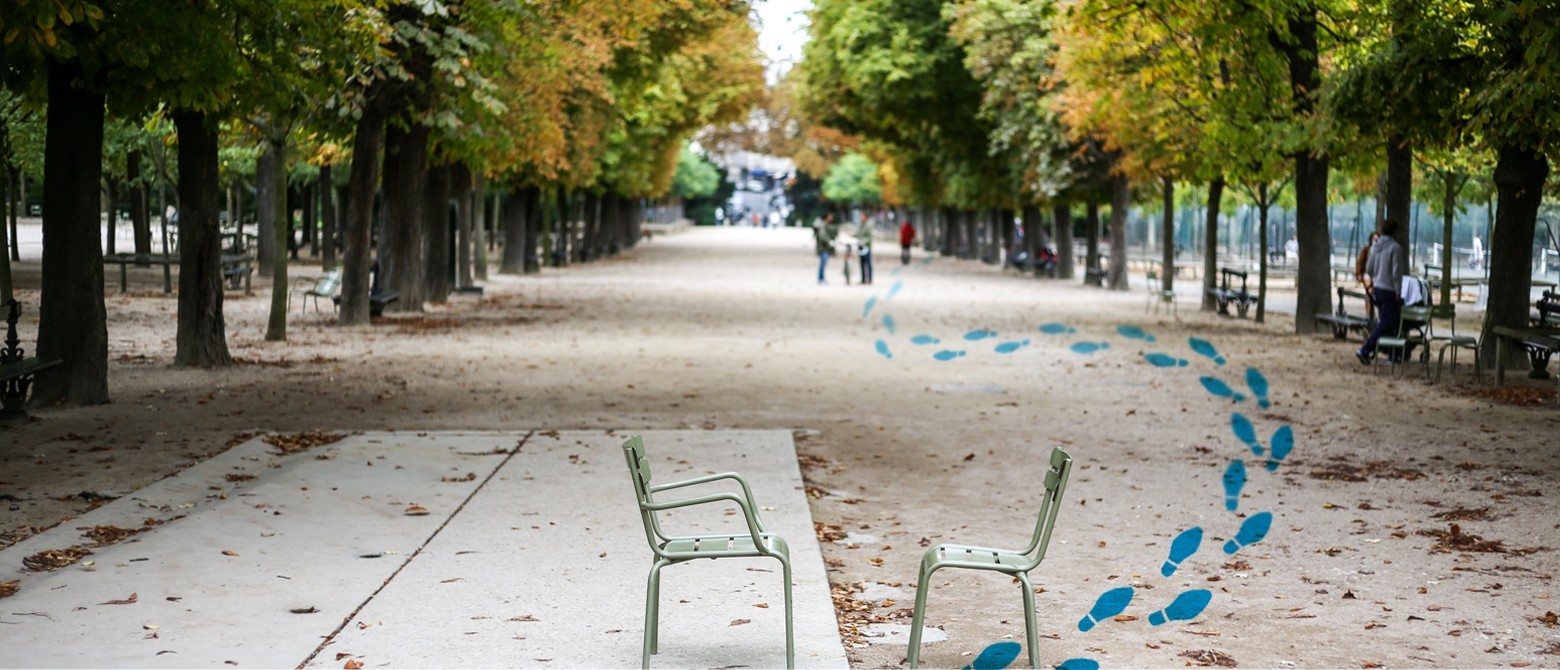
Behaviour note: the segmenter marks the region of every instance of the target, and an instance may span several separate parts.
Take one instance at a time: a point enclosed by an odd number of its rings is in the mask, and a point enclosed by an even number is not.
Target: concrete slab
[[[372,667],[516,666],[529,667],[637,667],[640,658],[647,572],[651,561],[620,448],[627,434],[592,433],[534,435],[472,502],[312,663],[311,667],[339,667],[338,654],[350,654]],[[797,667],[846,667],[826,577],[788,431],[655,431],[643,433],[655,476],[661,482],[732,469],[748,477],[768,528],[786,537],[792,548]],[[660,648],[652,667],[784,667],[783,596],[778,562],[771,559],[727,559],[678,565],[663,570]],[[732,529],[737,517],[725,515],[730,505],[665,517],[669,532],[692,533]]]
[[[0,667],[293,667],[312,657],[312,665],[338,667],[349,653],[370,667],[435,666],[627,667],[637,664],[648,556],[618,445],[623,437],[594,432],[533,435],[524,449],[510,453],[525,433],[379,433],[358,435],[307,452],[283,456],[256,440],[0,552],[0,575],[15,574],[26,555],[86,543],[78,529],[107,524],[132,529],[148,518],[164,522],[120,543],[99,548],[82,563],[47,573],[21,573],[21,592],[3,601]],[[789,433],[781,432],[683,432],[647,433],[649,449],[662,479],[731,468],[752,476],[767,523],[793,543],[799,666],[846,666]],[[662,666],[780,665],[784,659],[780,592],[775,561],[735,559],[672,567],[663,574]],[[682,520],[695,530],[731,522],[718,514]],[[413,503],[429,510],[423,517],[404,514]]]

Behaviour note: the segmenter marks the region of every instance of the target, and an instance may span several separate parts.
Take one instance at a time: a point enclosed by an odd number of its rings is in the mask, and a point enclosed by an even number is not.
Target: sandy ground
[[[1046,455],[1065,447],[1076,461],[1046,561],[1034,572],[1043,663],[1086,657],[1108,668],[1221,663],[1252,667],[1559,667],[1560,521],[1549,508],[1560,473],[1554,438],[1560,420],[1549,381],[1540,407],[1496,403],[1467,381],[1467,366],[1442,384],[1371,374],[1332,338],[1290,335],[1290,318],[1276,314],[1266,326],[1200,313],[1186,300],[1178,320],[1144,314],[1144,296],[1026,278],[975,263],[937,259],[899,269],[896,248],[880,243],[876,285],[842,285],[836,260],[827,286],[816,285],[809,238],[797,230],[703,229],[659,238],[615,259],[526,277],[493,276],[485,294],[357,328],[337,328],[328,314],[294,314],[287,343],[263,342],[269,285],[259,280],[253,297],[230,293],[225,312],[236,368],[217,371],[172,369],[174,300],[161,294],[160,271],[133,274],[131,296],[108,289],[112,405],[37,411],[39,421],[0,433],[0,528],[21,537],[88,509],[96,495],[119,496],[209,457],[246,431],[794,428],[830,573],[855,667],[897,667],[905,657],[904,635],[920,554],[938,541],[1021,548],[1034,524]],[[1007,578],[951,570],[933,576],[927,622],[948,634],[921,654],[928,665],[962,667],[995,643],[1024,639],[1020,594]],[[1130,586],[1135,595],[1122,615],[1081,633],[1079,623],[1104,592]],[[1161,573],[1174,537],[1201,527],[1202,543],[1168,578]],[[1168,624],[1149,624],[1182,593],[1202,590],[1212,598],[1201,612],[1170,608]],[[1294,450],[1269,470],[1267,448],[1283,425],[1294,431]],[[19,299],[37,304],[36,256],[18,267]],[[1237,459],[1249,477],[1228,512],[1224,474]],[[1270,408],[1257,407],[1247,367],[1267,379]],[[1236,413],[1249,420],[1258,443],[1248,448],[1232,429]],[[1265,538],[1239,529],[1265,511],[1273,516]],[[1227,385],[1242,401],[1210,393],[1202,377]],[[1144,354],[1162,354],[1186,366],[1155,367]],[[1188,338],[1208,340],[1215,356],[1193,350]]]

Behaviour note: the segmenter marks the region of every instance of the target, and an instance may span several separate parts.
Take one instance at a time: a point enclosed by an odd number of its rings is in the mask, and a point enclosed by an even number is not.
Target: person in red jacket
[[[909,265],[911,254],[911,247],[916,237],[916,229],[907,217],[899,230],[901,249],[901,256],[902,264]]]

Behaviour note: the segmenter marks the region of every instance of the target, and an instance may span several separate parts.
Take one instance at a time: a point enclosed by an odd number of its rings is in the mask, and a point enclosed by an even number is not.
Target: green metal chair
[[[794,640],[792,596],[792,575],[788,546],[784,539],[767,531],[759,517],[749,484],[740,475],[731,472],[715,474],[658,485],[651,485],[651,472],[641,436],[634,436],[623,444],[648,542],[656,558],[649,573],[646,606],[646,617],[642,663],[644,668],[649,668],[650,656],[658,652],[658,601],[660,572],[663,567],[692,560],[743,557],[772,557],[781,563],[784,588],[787,668],[794,668]],[[747,526],[746,531],[726,534],[678,536],[668,535],[661,529],[656,512],[722,501],[734,503],[740,508]],[[727,479],[736,481],[742,489],[742,495],[724,492],[658,503],[653,496],[661,492]]]
[[[1431,308],[1427,306],[1404,306],[1401,310],[1398,328],[1396,336],[1378,338],[1372,362],[1372,373],[1374,374],[1381,359],[1380,353],[1383,349],[1394,348],[1407,352],[1409,344],[1413,344],[1425,347],[1419,354],[1425,370],[1426,378],[1430,377],[1429,364],[1429,348],[1432,331],[1431,320]],[[1405,367],[1410,363],[1405,359],[1399,366]],[[1415,327],[1415,323],[1422,324]]]
[[[323,297],[329,300],[339,291],[342,281],[342,271],[339,267],[325,272],[318,279],[294,278],[293,288],[289,293],[289,301],[292,294],[301,294],[303,298],[311,300],[318,312],[318,299]],[[309,303],[301,303],[305,312]]]
[[[1039,565],[1044,558],[1073,460],[1063,449],[1055,448],[1051,451],[1049,466],[1044,478],[1045,489],[1041,502],[1039,515],[1031,540],[1025,549],[1018,551],[948,544],[941,544],[926,550],[921,562],[909,646],[908,660],[911,668],[918,668],[926,600],[932,574],[943,568],[957,568],[1000,572],[1017,578],[1022,589],[1029,660],[1032,668],[1040,668],[1033,588],[1027,574]]]
[[[1479,337],[1472,335],[1458,335],[1456,330],[1455,311],[1455,305],[1446,305],[1434,308],[1435,318],[1444,318],[1449,325],[1450,334],[1445,336],[1432,336],[1432,342],[1438,341],[1442,342],[1437,355],[1435,381],[1439,384],[1442,365],[1445,361],[1445,356],[1448,349],[1452,351],[1451,364],[1454,372],[1457,362],[1457,353],[1460,348],[1473,351],[1475,377],[1482,385],[1482,368],[1479,347]]]

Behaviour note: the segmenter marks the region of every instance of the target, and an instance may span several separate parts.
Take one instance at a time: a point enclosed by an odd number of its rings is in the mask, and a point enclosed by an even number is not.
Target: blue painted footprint
[[[1269,388],[1268,382],[1263,374],[1254,368],[1248,367],[1246,371],[1246,381],[1249,388],[1251,389],[1259,407],[1265,409],[1270,408],[1270,402],[1268,398]]]
[[[881,319],[881,322],[885,328],[889,335],[894,335],[896,330],[896,323],[892,315],[884,314]]]
[[[1117,333],[1130,339],[1139,339],[1148,342],[1155,342],[1155,337],[1143,331],[1140,327],[1129,325],[1119,325],[1117,328]]]
[[[1144,355],[1144,359],[1149,363],[1157,367],[1165,368],[1174,367],[1185,367],[1190,363],[1185,359],[1180,359],[1161,353],[1149,353]]]
[[[890,359],[894,358],[887,344],[884,340],[879,339],[875,341],[875,348],[878,353],[886,358]]]
[[[878,300],[877,296],[870,296],[866,301],[862,313],[862,318],[867,317],[875,307]]]
[[[964,340],[974,342],[998,336],[996,332],[988,329],[977,329],[967,332],[963,337]]]
[[[1247,481],[1247,471],[1244,462],[1237,459],[1230,463],[1223,475],[1223,481],[1226,497],[1226,509],[1233,512],[1238,509],[1240,493]]]
[[[1087,355],[1109,348],[1110,344],[1107,342],[1076,342],[1069,347],[1071,351],[1078,354]]]
[[[933,355],[933,358],[939,361],[949,361],[966,355],[966,352],[962,350],[942,350]]]
[[[1056,667],[1056,670],[1099,670],[1100,666],[1098,662],[1091,659],[1083,658],[1072,658],[1064,661]]]
[[[1234,538],[1226,542],[1224,548],[1225,554],[1235,554],[1242,548],[1260,541],[1265,537],[1271,527],[1272,519],[1272,512],[1261,512],[1247,518]]]
[[[1200,379],[1201,384],[1208,392],[1217,397],[1229,398],[1233,402],[1238,403],[1245,400],[1245,396],[1233,390],[1223,381],[1210,376],[1202,376]]]
[[[1148,620],[1151,625],[1158,626],[1171,621],[1188,620],[1200,615],[1210,602],[1212,595],[1210,591],[1205,589],[1199,589],[1181,593],[1164,609],[1149,615]]]
[[[1276,472],[1280,464],[1292,450],[1294,445],[1294,435],[1290,426],[1285,425],[1277,429],[1270,442],[1270,457],[1266,464],[1267,471]]]
[[[1001,343],[995,348],[995,352],[999,354],[1010,354],[1030,344],[1030,340],[1025,339],[1021,341],[1012,341]]]
[[[1188,341],[1190,346],[1195,352],[1212,360],[1218,365],[1223,366],[1226,361],[1217,351],[1215,347],[1208,341],[1195,337],[1191,337]]]
[[[984,649],[970,665],[965,666],[962,670],[1001,670],[1007,667],[1019,654],[1023,647],[1019,643],[1008,641],[993,644]]]
[[[1100,595],[1095,604],[1088,614],[1080,620],[1078,627],[1080,631],[1086,632],[1092,629],[1098,623],[1122,613],[1132,601],[1135,592],[1132,587],[1120,587],[1108,591]]]
[[[885,302],[891,300],[902,288],[903,283],[902,280],[896,280],[890,287],[884,299]]]
[[[1039,326],[1038,330],[1043,333],[1050,335],[1070,334],[1076,332],[1075,328],[1067,326],[1063,324],[1053,322]]]
[[[918,346],[923,346],[940,344],[941,340],[935,337],[923,334],[912,336],[910,339],[911,344]]]
[[[1261,456],[1263,452],[1263,447],[1257,440],[1254,428],[1250,420],[1240,413],[1233,413],[1231,417],[1232,428],[1235,435],[1239,440],[1248,446],[1254,455]]]
[[[1179,567],[1180,563],[1195,553],[1199,549],[1203,536],[1202,527],[1193,527],[1182,532],[1172,542],[1168,559],[1163,563],[1161,571],[1163,576],[1168,577],[1173,575]]]

